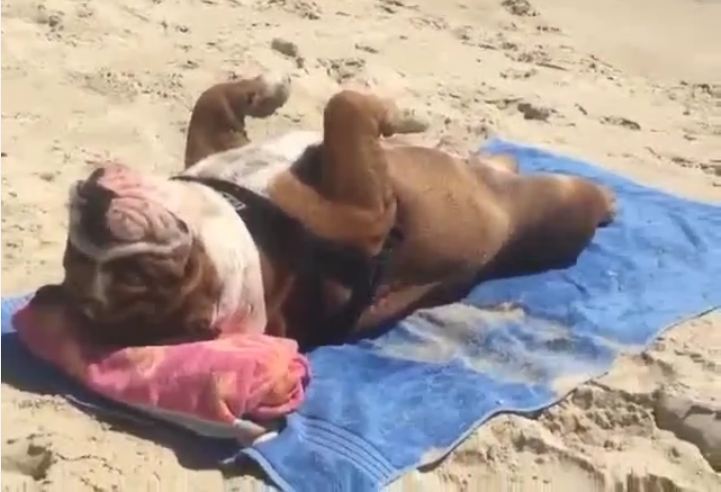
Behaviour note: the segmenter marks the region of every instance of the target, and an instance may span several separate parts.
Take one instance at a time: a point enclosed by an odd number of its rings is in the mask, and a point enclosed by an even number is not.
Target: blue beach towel
[[[314,376],[303,407],[288,418],[286,427],[273,439],[239,451],[233,459],[253,458],[280,489],[301,491],[338,490],[366,491],[379,489],[407,471],[441,458],[490,416],[505,411],[524,412],[540,410],[556,402],[581,382],[606,372],[619,351],[639,351],[670,325],[721,306],[721,207],[693,202],[643,187],[583,162],[503,141],[491,141],[485,150],[511,153],[518,159],[522,172],[557,172],[585,176],[610,187],[617,193],[620,209],[614,224],[600,231],[574,267],[533,275],[485,282],[474,289],[462,302],[418,312],[376,338],[342,346],[318,348],[309,355]],[[34,361],[7,352],[3,335],[2,380],[10,372],[14,377],[36,371]],[[7,315],[12,309],[7,298],[3,303],[3,332],[10,330]],[[220,449],[212,441],[203,441],[208,448]],[[47,370],[42,378],[60,378]],[[62,390],[80,396],[76,387]],[[105,402],[93,403],[110,409]]]

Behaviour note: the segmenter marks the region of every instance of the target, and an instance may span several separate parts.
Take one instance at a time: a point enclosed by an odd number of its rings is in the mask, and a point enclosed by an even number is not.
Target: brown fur
[[[211,324],[216,301],[220,293],[220,286],[217,273],[200,243],[196,241],[188,248],[183,248],[172,255],[160,257],[148,254],[140,254],[109,261],[101,267],[110,278],[107,304],[100,306],[90,292],[93,270],[98,267],[95,261],[79,252],[71,243],[67,244],[63,262],[66,274],[63,283],[63,288],[75,305],[92,318],[92,331],[88,333],[100,342],[122,346],[141,345],[185,339],[208,339],[218,335]]]
[[[330,99],[324,112],[324,142],[316,149],[310,149],[291,171],[281,175],[271,184],[270,195],[275,202],[320,235],[357,248],[369,255],[377,254],[392,224],[399,223],[406,239],[395,253],[381,290],[383,297],[364,313],[356,328],[364,330],[409,312],[413,308],[454,300],[479,277],[515,273],[572,262],[590,240],[599,224],[609,221],[613,211],[609,194],[597,186],[581,179],[555,176],[527,177],[518,175],[516,163],[507,156],[479,156],[465,160],[436,148],[418,147],[381,137],[393,135],[397,109],[390,103],[373,96],[345,90]],[[301,339],[314,329],[314,323],[347,300],[347,292],[328,281],[320,294],[325,298],[324,312],[318,315],[319,303],[313,301],[312,284],[286,270],[270,273],[276,269],[272,259],[265,259],[263,276],[285,279],[271,282],[266,294],[269,315],[281,333]]]
[[[379,252],[391,228],[398,224],[405,238],[394,252],[379,291],[377,301],[363,313],[355,328],[368,329],[408,313],[411,309],[452,301],[480,278],[553,267],[572,262],[593,236],[597,226],[610,220],[614,210],[610,193],[582,179],[556,176],[525,177],[517,174],[516,164],[506,156],[476,156],[466,160],[437,148],[415,146],[385,138],[402,129],[398,111],[393,104],[373,96],[345,90],[329,99],[324,112],[324,135],[321,145],[309,149],[289,171],[281,174],[270,184],[270,199],[314,233],[372,257]],[[118,341],[134,343],[148,336],[201,333],[209,336],[208,315],[219,292],[216,275],[203,249],[197,244],[185,257],[172,259],[132,259],[129,272],[137,270],[141,277],[127,282],[119,275],[108,314],[110,326],[141,319],[151,333],[116,332]],[[277,248],[260,250],[269,334],[292,337],[303,343],[314,339],[321,322],[340,309],[350,293],[334,281],[298,273],[299,240],[277,231]],[[256,79],[212,86],[198,100],[191,116],[186,149],[186,168],[212,153],[247,144],[244,115],[266,116],[272,105],[257,95],[267,94]],[[66,260],[67,286],[82,297],[83,275],[79,260]],[[183,271],[184,261],[192,266]]]

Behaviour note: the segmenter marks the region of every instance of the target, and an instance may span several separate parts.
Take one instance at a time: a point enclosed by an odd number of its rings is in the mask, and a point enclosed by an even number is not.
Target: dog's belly
[[[222,179],[247,187],[260,194],[267,195],[269,185],[275,177],[288,170],[292,164],[298,160],[308,146],[316,144],[322,141],[322,133],[309,131],[294,131],[264,141],[251,143],[242,147],[209,156],[184,171],[184,175]]]
[[[488,187],[482,175],[475,172],[466,161],[434,149],[407,146],[388,149],[390,175],[398,202],[400,223],[406,239],[396,256],[392,275],[397,281],[414,284],[437,282],[463,275],[477,273],[498,251],[506,237],[509,225],[507,212],[501,208],[495,192]]]
[[[399,216],[405,239],[392,264],[389,273],[391,283],[416,285],[442,281],[457,274],[472,270],[476,271],[496,253],[504,238],[508,227],[507,214],[499,207],[496,195],[483,181],[482,175],[477,173],[464,161],[439,150],[390,141],[386,147],[390,175],[399,205]],[[288,171],[293,164],[299,160],[308,146],[315,145],[322,141],[322,134],[314,131],[294,131],[279,136],[209,156],[185,171],[186,175],[209,177],[232,181],[267,196],[275,178]],[[287,210],[293,215],[303,217],[302,211]]]
[[[404,235],[404,240],[394,253],[391,264],[379,291],[378,301],[364,312],[354,328],[360,332],[406,315],[415,309],[453,302],[466,292],[503,247],[510,228],[509,215],[502,207],[495,192],[487,184],[485,176],[462,159],[432,148],[393,145],[386,148],[391,179],[398,205],[398,222]]]
[[[491,190],[466,162],[441,151],[389,142],[386,146],[390,176],[398,202],[398,220],[404,236],[402,244],[396,250],[382,285],[391,292],[383,307],[366,313],[356,326],[361,329],[373,326],[404,313],[409,308],[441,291],[445,296],[450,289],[463,288],[498,251],[507,233],[507,215],[498,207],[496,198]],[[318,132],[298,131],[210,156],[185,171],[187,175],[218,178],[231,181],[268,196],[277,177],[287,172],[301,158],[307,147],[321,142],[323,136]],[[291,207],[287,212],[300,218],[306,214]]]

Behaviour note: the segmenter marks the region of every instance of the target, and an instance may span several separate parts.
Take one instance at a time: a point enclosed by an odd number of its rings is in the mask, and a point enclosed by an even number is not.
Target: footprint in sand
[[[406,2],[402,0],[379,0],[377,3],[377,7],[381,10],[388,13],[393,14],[398,12],[403,9],[418,10],[418,5],[413,4]]]
[[[118,102],[132,102],[137,96],[140,89],[140,83],[135,79],[135,74],[126,72],[119,72],[109,69],[102,69],[92,73],[77,73],[72,77],[80,80],[81,84],[88,89]]]
[[[367,62],[362,58],[356,57],[350,57],[346,58],[326,59],[320,60],[320,62],[325,67],[328,76],[340,84],[353,79],[357,78],[360,73],[364,71]]]
[[[600,119],[603,124],[607,124],[619,126],[632,130],[637,131],[641,129],[640,124],[630,119],[624,117],[612,115],[610,116],[605,116]]]
[[[298,68],[303,68],[305,65],[305,59],[300,54],[300,50],[295,42],[282,38],[276,37],[271,42],[271,49],[293,60]]]
[[[704,457],[715,471],[721,472],[721,405],[714,406],[709,403],[696,402],[684,397],[675,396],[661,391],[658,397],[654,410],[656,422],[659,428],[670,431],[680,439],[690,442],[698,447]]]
[[[58,31],[63,30],[63,13],[48,10],[44,6],[40,5],[37,11],[34,19],[37,23],[42,25],[46,25],[53,31]]]
[[[513,15],[518,16],[522,16],[529,17],[538,16],[539,14],[533,7],[528,0],[503,0],[501,4],[507,11]]]
[[[539,71],[534,68],[522,70],[511,68],[500,73],[500,76],[505,79],[512,79],[519,80],[528,79],[536,75]]]
[[[36,481],[41,481],[46,478],[48,471],[55,461],[54,453],[46,446],[37,444],[31,440],[7,440],[3,447],[2,460],[2,468],[3,472],[15,472],[30,477]]]
[[[527,102],[519,102],[517,106],[518,111],[523,114],[525,120],[531,120],[542,121],[546,122],[554,110],[547,108],[535,105],[531,103]]]
[[[258,6],[259,10],[265,10],[277,7],[306,19],[313,20],[321,19],[322,11],[319,5],[312,1],[304,0],[268,0]]]

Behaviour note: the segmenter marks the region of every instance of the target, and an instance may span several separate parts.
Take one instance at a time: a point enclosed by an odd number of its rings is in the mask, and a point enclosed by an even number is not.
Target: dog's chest
[[[321,141],[322,137],[320,133],[308,131],[295,131],[261,142],[249,144],[239,148],[212,155],[200,161],[182,174],[189,176],[222,179],[248,188],[267,197],[269,186],[277,176],[286,171],[301,157],[308,146],[316,144]]]

